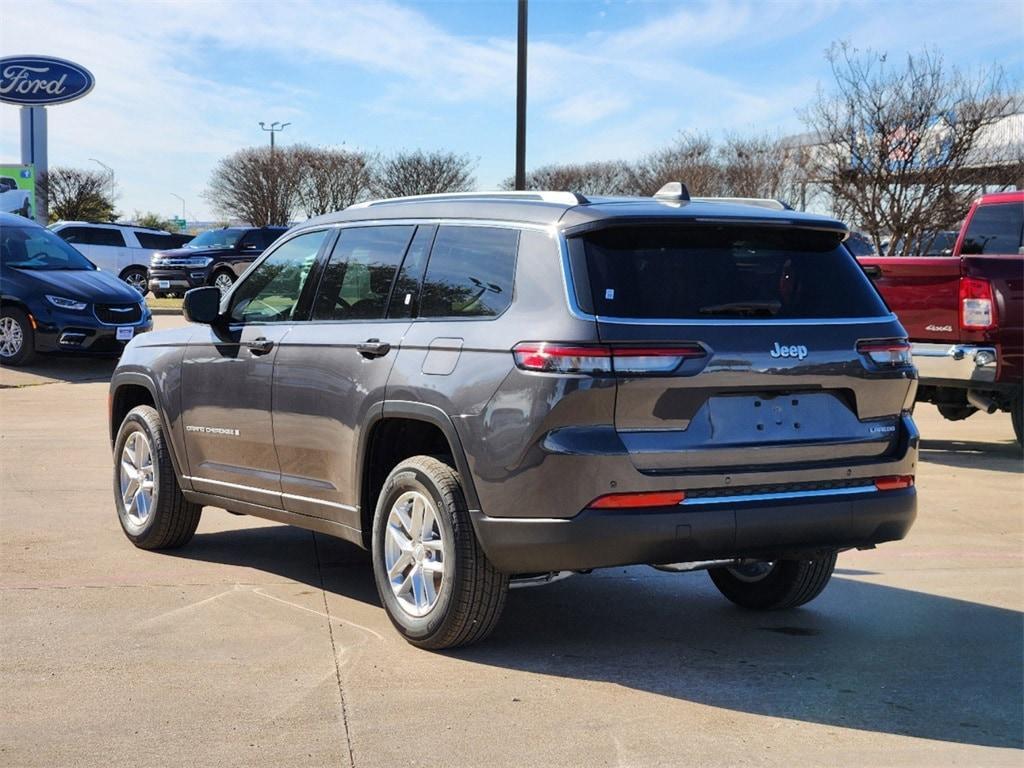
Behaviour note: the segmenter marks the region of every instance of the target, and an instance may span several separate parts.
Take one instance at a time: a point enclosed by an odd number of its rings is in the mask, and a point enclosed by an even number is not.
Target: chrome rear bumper
[[[935,381],[955,381],[973,385],[991,384],[995,381],[998,366],[997,351],[994,347],[962,344],[922,343],[914,342],[912,346],[912,352],[922,385]]]

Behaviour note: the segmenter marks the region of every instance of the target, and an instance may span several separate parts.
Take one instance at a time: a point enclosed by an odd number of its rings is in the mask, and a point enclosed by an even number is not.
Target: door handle
[[[259,337],[247,343],[250,353],[255,356],[261,356],[267,354],[273,350],[274,342],[264,337]]]
[[[876,265],[863,265],[862,268],[865,274],[872,280],[882,277],[882,270],[880,266]]]
[[[376,338],[372,338],[356,345],[357,351],[366,358],[370,359],[384,356],[388,354],[391,348],[390,344],[386,342],[382,342]]]

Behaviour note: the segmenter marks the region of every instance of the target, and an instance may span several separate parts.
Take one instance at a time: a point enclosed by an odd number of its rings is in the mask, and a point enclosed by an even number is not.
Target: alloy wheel
[[[215,277],[214,284],[220,291],[222,296],[228,292],[232,286],[234,282],[230,275],[222,272]]]
[[[127,438],[122,449],[119,473],[119,484],[123,508],[122,515],[125,520],[126,526],[133,530],[142,530],[152,513],[156,483],[156,468],[151,444],[145,433],[140,431],[134,431]]]
[[[124,282],[144,296],[148,290],[148,278],[144,273],[136,272],[131,272],[124,277]]]
[[[773,570],[775,566],[775,561],[768,561],[766,562],[755,562],[745,563],[734,566],[728,566],[726,570],[734,576],[737,580],[747,583],[755,583],[760,581],[767,577]]]
[[[437,511],[432,501],[419,491],[409,491],[399,496],[389,512],[385,534],[384,553],[388,579],[394,595],[403,611],[414,617],[421,617],[430,612],[436,604],[446,577],[445,548]]]
[[[24,333],[20,324],[12,317],[4,317],[0,319],[0,357],[7,358],[15,357],[21,350],[24,343]]]

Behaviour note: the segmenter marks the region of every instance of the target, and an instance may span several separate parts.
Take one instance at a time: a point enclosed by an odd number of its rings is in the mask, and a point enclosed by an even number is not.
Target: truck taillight
[[[912,363],[911,346],[906,339],[885,339],[879,340],[860,341],[857,346],[858,352],[867,356],[877,365],[887,367],[899,367],[908,366]]]
[[[961,328],[965,330],[985,330],[993,328],[997,325],[996,310],[991,282],[985,279],[970,277],[961,277],[959,287],[960,309],[961,307],[960,320]]]
[[[630,346],[578,345],[548,342],[522,342],[512,349],[517,368],[535,372],[601,374],[619,373],[628,374],[653,374],[674,372],[686,359],[705,357],[706,351],[698,344],[634,347]]]

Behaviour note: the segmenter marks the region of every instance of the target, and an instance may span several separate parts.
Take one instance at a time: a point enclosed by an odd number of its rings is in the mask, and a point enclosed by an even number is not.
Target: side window
[[[274,322],[287,321],[291,319],[305,283],[315,263],[317,254],[326,235],[326,229],[298,236],[284,243],[259,264],[234,291],[229,316],[232,322]]]
[[[419,317],[494,317],[504,311],[511,302],[515,264],[519,234],[516,229],[458,226],[441,226],[438,231],[424,277]]]
[[[86,244],[119,247],[125,247],[126,245],[121,231],[112,228],[98,227],[83,228],[83,238],[82,243]]]
[[[328,320],[383,319],[394,279],[413,233],[414,226],[376,226],[343,229],[322,277],[312,314],[313,320]]]
[[[396,281],[387,313],[387,318],[409,318],[414,316],[417,308],[420,284],[437,228],[431,225],[422,225],[417,227],[417,231],[409,248]]]
[[[248,251],[257,253],[261,252],[264,248],[259,230],[251,230],[242,236],[237,246],[239,250]]]
[[[1001,204],[981,205],[976,208],[969,225],[962,249],[962,254],[1017,254],[1022,245],[1022,226],[1024,226],[1024,206],[1019,203],[1005,203]]]
[[[148,249],[167,249],[175,247],[172,235],[151,232],[135,231],[136,238],[137,238],[141,247]]]

